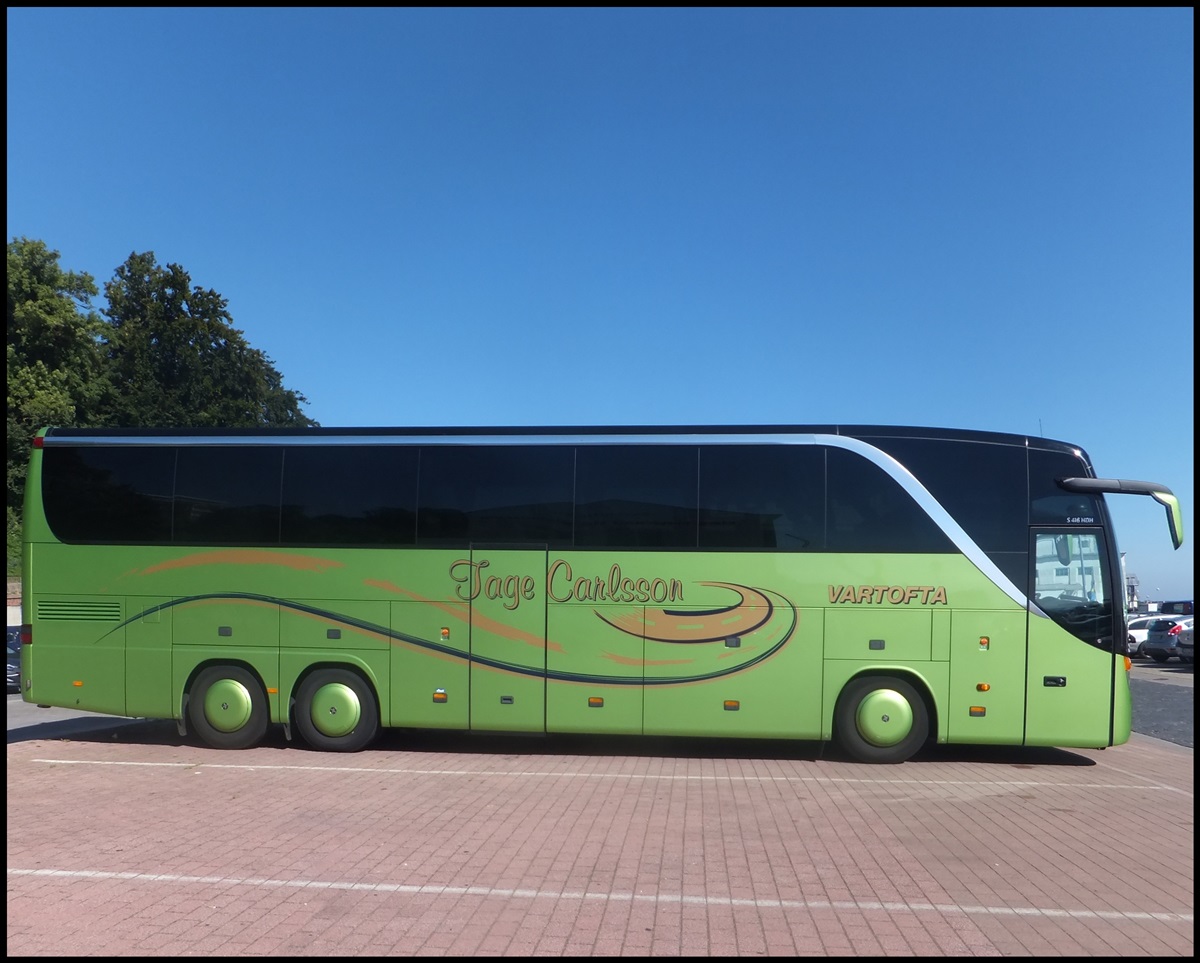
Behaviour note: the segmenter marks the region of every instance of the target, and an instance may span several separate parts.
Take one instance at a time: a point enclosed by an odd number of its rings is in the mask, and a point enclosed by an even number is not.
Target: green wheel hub
[[[896,745],[908,736],[913,727],[914,715],[912,707],[903,695],[892,689],[876,689],[867,694],[858,705],[855,721],[858,732],[868,743],[883,747]]]
[[[350,686],[342,683],[330,683],[320,687],[312,697],[310,717],[315,728],[324,735],[330,737],[342,737],[354,731],[361,719],[361,705],[358,696]]]
[[[234,679],[221,679],[209,687],[204,696],[204,717],[215,730],[225,733],[235,732],[243,728],[250,720],[253,709],[253,698],[246,686]]]

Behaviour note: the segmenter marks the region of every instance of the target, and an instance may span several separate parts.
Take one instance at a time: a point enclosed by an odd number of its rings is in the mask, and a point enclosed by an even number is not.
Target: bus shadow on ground
[[[591,735],[526,735],[471,733],[419,732],[388,730],[373,748],[435,753],[455,752],[488,755],[548,755],[619,756],[700,759],[768,759],[794,761],[821,761],[863,766],[834,743],[811,741]],[[1095,761],[1067,750],[1039,747],[948,746],[930,745],[919,751],[907,764],[957,762],[1024,767],[1047,766],[1093,766]]]
[[[827,762],[862,765],[833,743],[815,741],[602,735],[485,733],[432,730],[385,729],[365,753],[463,754],[492,757],[577,756],[683,759],[731,759]],[[47,740],[94,744],[124,744],[188,746],[226,755],[235,751],[211,749],[192,734],[181,738],[174,721],[99,717],[42,722],[8,731],[8,743]],[[1097,761],[1067,750],[1042,747],[968,746],[928,745],[905,764],[911,768],[930,763],[960,762],[1028,768],[1051,766],[1094,766]],[[313,750],[296,737],[289,743],[281,726],[272,726],[259,749],[276,750],[288,749],[304,755],[335,757],[339,754]]]
[[[55,720],[8,729],[7,744],[41,740],[55,740],[91,743],[108,743],[116,741],[153,745],[181,743],[174,723],[170,721],[97,716],[93,717]]]

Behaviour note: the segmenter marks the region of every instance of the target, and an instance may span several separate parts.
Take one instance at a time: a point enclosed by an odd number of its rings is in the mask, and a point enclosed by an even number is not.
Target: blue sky
[[[324,425],[731,424],[922,424],[1040,434],[1080,444],[1103,476],[1162,481],[1182,497],[1189,542],[1173,552],[1162,509],[1146,497],[1109,498],[1122,548],[1146,598],[1193,597],[1193,9],[284,9],[36,9],[8,7],[8,236],[40,239],[102,287],[131,253],[149,251],[227,298],[234,322],[309,402],[305,412]]]

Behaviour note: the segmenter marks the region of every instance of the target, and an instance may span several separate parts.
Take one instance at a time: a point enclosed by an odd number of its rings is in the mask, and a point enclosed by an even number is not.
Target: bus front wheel
[[[925,702],[912,684],[895,677],[868,676],[853,680],[843,689],[835,709],[834,734],[840,746],[858,761],[876,763],[900,763],[911,757],[928,740],[929,718]]]
[[[200,672],[191,688],[188,704],[188,717],[194,730],[207,745],[220,749],[243,749],[255,747],[266,734],[269,723],[269,713],[265,693],[254,674],[240,666],[210,666]]]
[[[357,673],[343,669],[319,669],[304,679],[296,693],[295,724],[305,741],[314,749],[350,752],[362,750],[375,738],[379,727],[378,705],[371,686]]]

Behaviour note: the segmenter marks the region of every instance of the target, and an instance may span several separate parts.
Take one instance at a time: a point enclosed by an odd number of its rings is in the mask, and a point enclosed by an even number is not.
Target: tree
[[[282,386],[282,377],[265,353],[250,346],[241,331],[233,327],[227,300],[214,291],[192,286],[189,274],[178,264],[157,265],[153,252],[133,253],[104,287],[109,306],[104,312],[109,324],[104,337],[104,350],[115,393],[109,420],[121,426],[202,427],[315,426],[300,408],[308,399]]]
[[[104,287],[109,306],[98,314],[90,302],[98,293],[92,276],[62,271],[58,254],[39,241],[16,237],[8,245],[8,328],[7,361],[8,401],[7,526],[8,573],[20,568],[20,520],[31,440],[38,429],[49,426],[196,427],[316,426],[301,410],[307,398],[283,386],[282,376],[263,352],[250,346],[241,331],[234,328],[226,300],[214,291],[192,286],[189,274],[179,265],[158,266],[153,253],[132,254]]]
[[[7,424],[6,520],[7,566],[10,573],[20,565],[20,518],[31,439],[37,430],[48,425],[88,425],[100,421],[109,392],[98,343],[103,324],[90,305],[98,290],[90,275],[63,271],[59,264],[59,252],[49,250],[44,242],[16,237],[7,248],[8,336],[6,352],[8,397]]]

